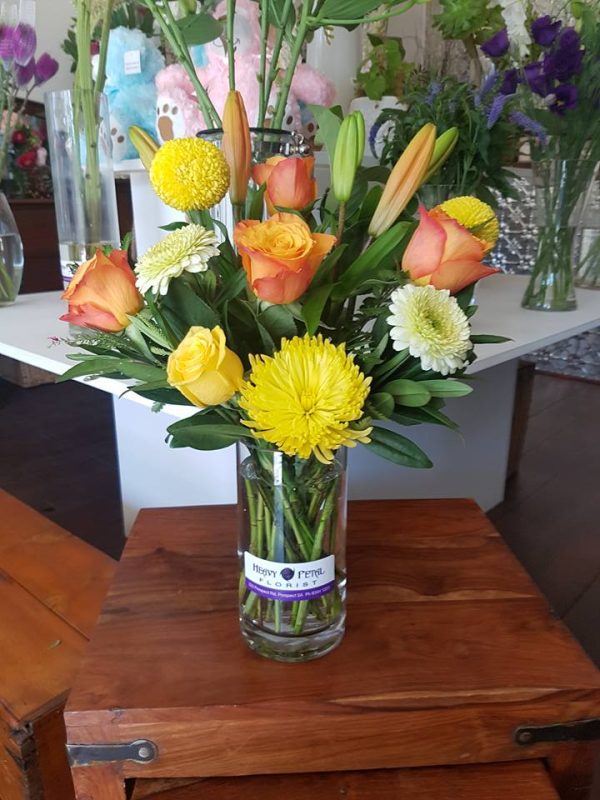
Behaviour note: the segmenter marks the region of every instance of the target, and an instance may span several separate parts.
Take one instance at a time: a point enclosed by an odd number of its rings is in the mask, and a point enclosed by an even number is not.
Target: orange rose
[[[99,248],[94,257],[80,265],[62,296],[69,304],[68,312],[59,319],[86,328],[92,328],[109,332],[119,332],[129,325],[128,315],[136,315],[143,306],[143,299],[135,285],[135,275],[129,266],[126,251],[115,250],[107,257]]]
[[[461,225],[439,210],[430,214],[422,205],[419,209],[420,222],[403,256],[402,267],[414,282],[423,285],[430,284],[438,289],[448,289],[453,295],[482,278],[500,271],[481,264],[486,251],[484,244]]]
[[[336,243],[336,236],[312,233],[306,222],[296,215],[288,213],[277,213],[265,222],[253,220],[242,221],[235,226],[234,237],[250,284],[255,294],[261,299],[276,304],[285,304],[293,302],[305,292],[322,261]]]
[[[276,213],[276,207],[298,210],[302,210],[317,198],[317,186],[314,176],[314,158],[273,156],[264,163],[255,165],[252,171],[252,177],[258,185],[266,184],[265,198],[269,215]]]

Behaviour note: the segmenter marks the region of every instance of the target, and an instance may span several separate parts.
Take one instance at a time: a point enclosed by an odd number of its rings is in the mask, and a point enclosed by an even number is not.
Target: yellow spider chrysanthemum
[[[204,210],[211,208],[223,198],[228,190],[230,177],[229,168],[223,154],[213,143],[197,138],[184,138],[169,141],[162,145],[153,158],[150,170],[150,179],[157,194],[166,204],[181,211]]]
[[[490,206],[477,198],[469,196],[448,199],[437,208],[466,228],[485,245],[487,252],[495,246],[499,235],[499,224],[496,215]]]
[[[349,427],[350,423],[360,419],[369,390],[371,378],[366,378],[342,345],[337,346],[320,336],[283,340],[281,349],[271,357],[263,356],[251,357],[252,373],[242,387],[240,405],[249,417],[242,422],[252,429],[255,436],[273,444],[288,455],[307,458],[313,453],[320,462],[327,463],[334,459],[333,451],[342,446],[354,447],[357,442],[368,443],[371,429],[355,430]]]

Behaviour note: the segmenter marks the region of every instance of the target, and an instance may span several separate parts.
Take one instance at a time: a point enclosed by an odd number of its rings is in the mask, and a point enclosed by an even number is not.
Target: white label
[[[133,75],[141,73],[141,50],[132,50],[124,52],[124,71],[125,75]]]
[[[314,599],[333,591],[335,584],[335,557],[331,555],[315,561],[296,563],[288,563],[274,562],[259,558],[246,551],[244,557],[245,580],[247,588],[254,593],[272,600],[297,601]]]

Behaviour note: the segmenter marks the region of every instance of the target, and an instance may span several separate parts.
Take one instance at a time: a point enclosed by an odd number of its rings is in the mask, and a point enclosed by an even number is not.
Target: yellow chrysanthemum
[[[370,378],[366,378],[342,345],[337,346],[320,336],[283,340],[281,349],[272,357],[263,356],[251,357],[252,373],[242,387],[240,405],[246,412],[248,419],[242,422],[252,429],[255,436],[275,445],[286,454],[307,458],[313,453],[320,462],[327,463],[334,459],[333,451],[342,446],[354,447],[357,442],[368,443],[371,429],[355,430],[349,427],[350,423],[360,419],[365,401],[369,392]]]
[[[150,179],[157,194],[166,204],[181,211],[204,210],[211,208],[223,198],[228,190],[230,177],[229,168],[223,154],[214,144],[199,138],[184,138],[169,141],[162,145],[153,158],[150,170]]]
[[[469,196],[448,199],[437,208],[466,228],[485,245],[487,251],[491,250],[496,244],[499,234],[499,224],[495,213],[489,205],[475,197]]]

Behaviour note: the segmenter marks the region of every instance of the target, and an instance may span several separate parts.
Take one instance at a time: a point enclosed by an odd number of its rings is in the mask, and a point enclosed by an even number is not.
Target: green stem
[[[300,18],[296,32],[288,66],[286,70],[278,96],[275,113],[273,119],[273,128],[281,128],[284,118],[287,101],[292,81],[309,29],[309,16],[311,0],[302,0]]]
[[[281,27],[277,28],[271,58],[271,63],[267,78],[265,87],[264,114],[261,114],[259,126],[263,126],[266,118],[271,91],[279,72],[279,60],[284,39],[284,33],[293,5],[293,0],[285,0],[281,18]]]
[[[235,43],[234,39],[235,35],[234,30],[236,0],[227,0],[227,19],[226,32],[228,59],[228,65],[229,87],[230,91],[234,91],[236,87],[235,76]]]
[[[268,0],[259,0],[261,35],[261,42],[259,72],[258,76],[259,86],[259,107],[257,123],[258,127],[263,127],[265,118],[267,106],[267,97],[265,93],[266,85],[266,61],[268,38]]]
[[[110,37],[110,29],[113,9],[115,0],[106,0],[106,4],[101,32],[97,79],[96,80],[95,90],[98,94],[102,94],[104,90],[106,79],[106,69],[109,39]]]

